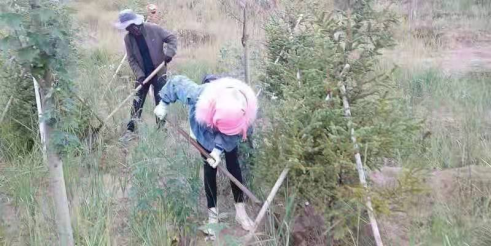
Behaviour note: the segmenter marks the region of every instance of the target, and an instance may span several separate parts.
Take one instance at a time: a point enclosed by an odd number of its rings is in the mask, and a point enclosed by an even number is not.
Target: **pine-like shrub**
[[[307,201],[314,205],[325,217],[328,225],[336,223],[336,227],[330,234],[332,238],[343,239],[356,221],[358,214],[355,208],[360,205],[366,192],[360,185],[354,158],[354,147],[338,88],[339,81],[346,85],[352,113],[352,123],[365,167],[372,169],[380,167],[383,158],[393,158],[410,150],[410,140],[418,128],[418,124],[405,116],[400,109],[395,89],[387,71],[377,71],[377,65],[383,49],[392,47],[394,43],[391,34],[391,27],[397,20],[391,12],[385,10],[375,11],[371,1],[354,1],[346,12],[334,10],[325,11],[330,8],[324,1],[292,1],[283,13],[272,19],[266,28],[268,41],[267,46],[269,54],[264,81],[264,87],[278,98],[267,103],[265,123],[258,150],[254,176],[258,181],[271,187],[284,167],[291,167],[288,179],[289,189],[293,190],[300,205]],[[341,78],[340,74],[346,64],[350,64],[350,70]],[[376,208],[385,206],[377,199],[373,199]],[[329,93],[330,99],[326,100]]]

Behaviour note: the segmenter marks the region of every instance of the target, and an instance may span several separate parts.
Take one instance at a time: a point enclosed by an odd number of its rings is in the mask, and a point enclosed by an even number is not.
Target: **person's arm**
[[[163,42],[167,44],[166,54],[165,52],[166,60],[166,62],[170,62],[167,59],[171,59],[176,55],[177,49],[177,38],[175,35],[168,31],[162,28],[159,28],[160,30],[159,34],[162,39]]]
[[[145,78],[145,74],[141,67],[139,65],[136,58],[134,53],[131,47],[130,38],[129,34],[124,38],[127,55],[127,59],[131,68],[133,71],[137,79],[137,81],[142,82],[143,82]]]
[[[184,104],[191,105],[195,104],[198,97],[200,93],[200,86],[191,80],[187,77],[182,75],[178,75],[170,78],[162,89],[159,93],[162,102],[167,105],[174,102],[179,101]]]

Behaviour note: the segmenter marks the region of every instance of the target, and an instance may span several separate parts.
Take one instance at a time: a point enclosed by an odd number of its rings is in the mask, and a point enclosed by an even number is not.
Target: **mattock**
[[[221,165],[218,165],[217,168],[220,171],[224,174],[236,185],[256,204],[261,204],[261,201],[246,187],[239,181],[225,168]],[[207,158],[212,158],[208,152],[204,149],[192,138],[190,136],[187,132],[180,128],[176,123],[169,119],[166,119],[165,122],[166,122],[174,128],[184,137],[188,140],[190,144],[194,146],[199,152]]]

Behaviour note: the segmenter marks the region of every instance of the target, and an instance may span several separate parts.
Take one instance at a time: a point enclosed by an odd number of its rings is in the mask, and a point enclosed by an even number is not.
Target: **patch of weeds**
[[[131,161],[132,177],[132,186],[130,190],[130,197],[133,204],[132,209],[131,228],[138,241],[145,244],[158,245],[168,245],[173,240],[194,235],[197,229],[198,198],[201,187],[198,170],[195,164],[202,163],[195,159],[189,159],[181,148],[173,150],[165,146],[167,139],[173,136],[159,131],[160,137],[155,137],[156,130],[152,127],[140,127],[140,142],[133,152]],[[155,232],[160,227],[159,237],[150,232]]]
[[[421,157],[428,161],[426,165],[434,167],[458,167],[471,164],[490,165],[490,105],[491,101],[490,88],[490,73],[473,73],[458,77],[445,75],[435,69],[405,74],[401,72],[397,77],[401,87],[405,93],[408,107],[414,117],[425,120],[426,126],[421,138],[416,140],[422,142],[423,152]]]

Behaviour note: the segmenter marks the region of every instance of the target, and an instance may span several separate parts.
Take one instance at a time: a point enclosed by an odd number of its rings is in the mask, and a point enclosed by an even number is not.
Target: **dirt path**
[[[442,39],[440,47],[430,47],[423,44],[424,41],[411,41],[407,42],[403,41],[395,48],[385,52],[384,59],[401,67],[407,69],[419,68],[424,69],[434,68],[440,70],[449,75],[462,75],[471,72],[491,72],[491,37],[490,33],[472,33],[461,30],[452,30],[445,34]]]
[[[441,68],[448,74],[463,73],[474,72],[491,71],[491,55],[490,36],[487,43],[478,43],[472,46],[466,45],[464,44],[459,47],[445,51],[441,57],[436,58],[436,62],[440,68]]]
[[[5,195],[0,193],[0,244],[11,245],[18,245],[17,238],[14,236],[17,235],[19,230],[20,225],[20,221],[18,220],[19,216],[14,206],[9,198]]]

